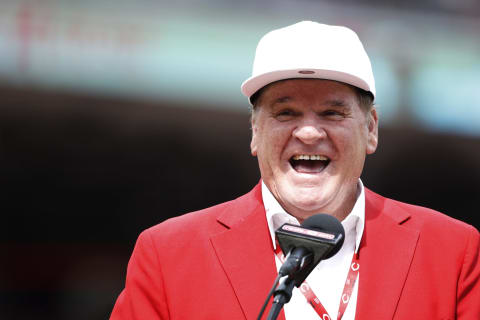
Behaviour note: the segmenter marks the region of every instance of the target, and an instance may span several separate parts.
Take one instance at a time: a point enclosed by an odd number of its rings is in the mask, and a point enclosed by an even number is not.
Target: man
[[[327,213],[341,220],[346,232],[344,245],[337,255],[320,263],[307,278],[302,290],[295,289],[292,299],[285,307],[280,319],[480,319],[480,235],[474,228],[434,211],[384,198],[363,187],[360,178],[366,155],[375,152],[378,141],[378,115],[374,106],[375,84],[369,59],[355,33],[347,28],[324,25],[312,22],[303,22],[266,34],[258,44],[252,75],[242,86],[242,91],[252,103],[252,130],[251,153],[258,158],[262,181],[249,193],[235,200],[206,209],[171,219],[143,232],[139,238],[129,264],[125,289],[118,298],[111,319],[255,319],[281,265],[273,231],[285,222],[298,223],[317,213]]]

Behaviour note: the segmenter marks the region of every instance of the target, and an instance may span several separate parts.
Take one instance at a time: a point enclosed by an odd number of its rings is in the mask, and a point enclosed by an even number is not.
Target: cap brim
[[[250,97],[256,92],[268,84],[281,80],[299,78],[323,79],[328,80],[332,80],[346,83],[370,92],[371,92],[374,97],[375,95],[364,80],[351,74],[335,71],[318,69],[303,68],[299,69],[283,70],[270,72],[250,77],[242,83],[241,88],[242,93],[250,100]]]

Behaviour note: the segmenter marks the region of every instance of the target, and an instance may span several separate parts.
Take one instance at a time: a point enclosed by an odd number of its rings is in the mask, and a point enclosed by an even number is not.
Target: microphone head
[[[297,250],[297,248],[302,248],[313,254],[313,260],[309,264],[304,266],[297,272],[293,275],[295,286],[300,286],[301,284],[320,261],[331,257],[337,253],[341,248],[343,244],[345,236],[345,232],[342,224],[333,216],[326,214],[317,214],[305,220],[301,226],[293,225],[287,223],[283,225],[275,231],[280,247],[286,256],[293,250]]]
[[[302,224],[302,226],[307,228],[312,229],[323,232],[334,234],[340,234],[342,235],[339,240],[331,250],[323,259],[328,259],[335,255],[340,250],[343,245],[345,238],[345,231],[343,226],[339,220],[332,215],[320,213],[312,216],[306,219]]]

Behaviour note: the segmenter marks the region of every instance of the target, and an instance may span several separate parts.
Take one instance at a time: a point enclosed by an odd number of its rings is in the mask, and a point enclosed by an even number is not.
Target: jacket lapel
[[[356,320],[373,319],[393,319],[394,315],[414,254],[419,235],[417,230],[406,227],[405,222],[411,217],[407,211],[365,188],[366,198],[366,216],[365,227],[359,254],[361,266],[356,316]],[[261,189],[258,184],[252,191],[241,199],[232,202],[218,218],[218,222],[225,227],[225,231],[211,237],[212,245],[237,297],[246,319],[256,319],[261,307],[276,276],[275,262],[263,205],[261,198]],[[285,319],[283,311],[278,319]],[[263,318],[268,314],[268,307]]]
[[[211,241],[220,262],[234,290],[243,311],[246,319],[256,319],[261,307],[276,276],[276,270],[272,244],[270,238],[263,203],[261,199],[261,188],[258,186],[241,200],[232,202],[218,218],[218,222],[227,227],[226,231],[213,236]],[[280,319],[284,318],[282,313]],[[268,308],[265,313],[268,314]]]
[[[419,235],[418,230],[408,228],[404,224],[410,217],[409,213],[394,203],[366,189],[366,217],[365,228],[360,248],[359,255],[361,265],[358,300],[356,315],[356,320],[369,319],[393,319],[394,315],[413,257]]]

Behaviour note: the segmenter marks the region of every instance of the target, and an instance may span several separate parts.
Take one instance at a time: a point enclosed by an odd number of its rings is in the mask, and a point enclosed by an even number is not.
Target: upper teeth
[[[293,160],[319,160],[324,161],[328,160],[328,158],[324,156],[318,155],[295,155],[294,157],[293,155]]]

